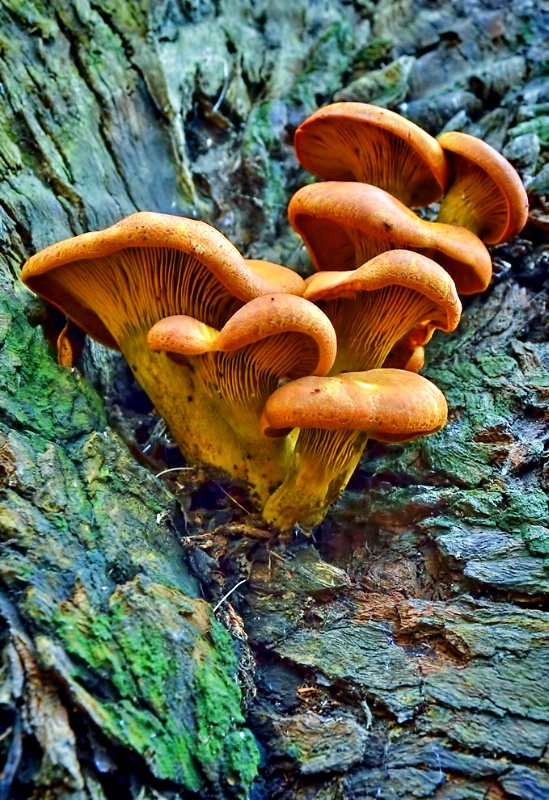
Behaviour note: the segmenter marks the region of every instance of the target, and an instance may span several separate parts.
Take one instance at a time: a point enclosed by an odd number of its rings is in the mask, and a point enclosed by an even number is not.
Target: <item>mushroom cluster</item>
[[[436,139],[393,112],[360,103],[337,103],[317,111],[298,128],[294,142],[299,162],[323,180],[299,189],[289,204],[289,221],[304,240],[317,272],[305,280],[281,265],[245,259],[223,235],[205,222],[141,211],[103,231],[88,233],[54,244],[30,258],[23,268],[22,281],[101,343],[122,352],[188,461],[215,467],[246,483],[265,520],[278,529],[311,528],[321,521],[352,475],[370,438],[385,442],[404,442],[439,430],[446,422],[447,408],[442,392],[419,374],[425,348],[435,330],[454,331],[462,314],[459,295],[483,291],[491,279],[491,261],[486,246],[513,237],[526,222],[527,204],[524,188],[512,166],[489,146],[465,134],[447,133]],[[441,200],[437,221],[426,221],[410,209]]]

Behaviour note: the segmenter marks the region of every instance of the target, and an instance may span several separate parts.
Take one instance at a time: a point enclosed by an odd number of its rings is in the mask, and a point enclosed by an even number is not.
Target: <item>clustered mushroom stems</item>
[[[441,392],[415,372],[423,364],[423,349],[435,327],[454,330],[462,310],[456,290],[469,294],[484,290],[490,281],[491,261],[483,241],[493,244],[515,235],[527,221],[527,201],[524,188],[510,164],[486,144],[458,132],[441,134],[439,142],[394,112],[360,103],[337,103],[315,112],[296,132],[296,154],[304,166],[325,180],[299,189],[289,205],[290,222],[305,241],[317,270],[350,271],[356,284],[359,268],[377,276],[385,267],[374,260],[391,252],[390,281],[382,288],[335,293],[330,273],[315,286],[283,267],[263,261],[246,261],[222,234],[203,222],[148,212],[134,214],[102,232],[90,233],[53,245],[32,257],[23,269],[23,280],[104,344],[121,349],[188,460],[219,468],[247,483],[266,520],[276,528],[311,527],[319,523],[345,487],[370,437],[387,442],[402,442],[440,430],[448,412]],[[426,222],[408,208],[441,199],[438,222]],[[313,412],[294,414],[292,398],[302,396]],[[239,328],[244,313],[247,345],[241,347]],[[422,254],[412,260],[402,248]]]

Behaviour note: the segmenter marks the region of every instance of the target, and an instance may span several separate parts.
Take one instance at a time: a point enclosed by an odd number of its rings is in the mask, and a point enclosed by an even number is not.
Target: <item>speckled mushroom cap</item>
[[[449,187],[440,207],[438,221],[442,223],[461,225],[473,231],[486,243],[492,245],[510,240],[519,233],[526,223],[528,215],[528,197],[519,175],[507,159],[482,140],[461,132],[451,131],[439,135],[438,140],[448,159],[451,170]]]
[[[238,366],[241,384],[248,389],[245,373],[252,360],[260,361],[260,368],[271,371],[281,377],[295,377],[307,374],[324,375],[330,370],[335,358],[337,345],[335,332],[327,316],[308,300],[292,295],[278,294],[263,296],[250,301],[235,313],[220,331],[204,324],[188,316],[171,316],[155,324],[148,334],[147,343],[151,350],[186,356],[201,355],[212,352],[229,353],[253,346],[253,350],[238,360]]]
[[[58,307],[90,335],[105,345],[118,349],[123,338],[137,326],[147,331],[157,320],[175,313],[187,313],[209,324],[222,325],[241,304],[266,293],[285,292],[301,295],[304,287],[303,280],[291,270],[275,265],[269,273],[250,267],[232,244],[212,226],[192,219],[150,212],[139,212],[102,231],[88,233],[51,245],[30,258],[24,266],[21,277],[30,289]]]
[[[339,102],[320,108],[297,128],[294,142],[297,158],[307,170],[326,180],[358,181],[377,186],[389,192],[407,205],[416,206],[428,205],[442,196],[448,180],[448,167],[443,150],[435,138],[404,117],[381,107],[357,102]]]
[[[387,442],[405,442],[440,430],[447,420],[447,404],[443,394],[435,385],[416,373],[397,369],[377,369],[364,372],[346,373],[331,377],[305,377],[283,385],[268,398],[261,419],[261,429],[264,435],[277,437],[294,428],[349,431],[358,430],[367,432],[371,438]]]
[[[327,181],[302,187],[291,199],[288,210],[290,223],[303,238],[317,270],[342,271],[355,269],[380,253],[396,249],[406,249],[421,253],[439,263],[452,277],[459,293],[470,294],[484,290],[489,283],[492,271],[491,258],[485,246],[476,235],[465,227],[425,221],[386,191],[366,184],[335,181]]]

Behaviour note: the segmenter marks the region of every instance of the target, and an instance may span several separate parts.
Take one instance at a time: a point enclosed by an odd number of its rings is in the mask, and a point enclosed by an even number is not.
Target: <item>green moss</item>
[[[147,34],[150,10],[150,5],[136,0],[102,0],[102,11],[112,19],[113,26],[122,30],[128,35],[143,37]]]
[[[55,36],[59,32],[59,28],[52,18],[51,9],[44,3],[25,0],[5,0],[4,5],[8,8],[26,24],[33,34],[39,35],[46,40]]]
[[[256,105],[249,116],[244,131],[242,145],[243,152],[245,157],[250,159],[259,156],[263,156],[279,144],[279,138],[273,122],[273,101],[266,101]]]
[[[182,782],[191,791],[199,791],[205,776],[212,783],[229,780],[247,788],[257,773],[258,754],[252,735],[242,727],[244,720],[240,707],[240,692],[236,680],[236,660],[231,639],[219,623],[208,618],[204,601],[192,601],[176,590],[137,578],[119,589],[111,596],[108,611],[100,611],[92,606],[82,586],[77,588],[71,602],[62,605],[55,617],[57,631],[68,653],[75,657],[73,678],[94,700],[100,710],[102,726],[116,739],[131,747],[143,757],[158,778]]]
[[[276,115],[272,102],[266,102],[258,105],[251,113],[246,124],[243,140],[243,151],[248,170],[255,184],[254,192],[261,197],[262,212],[267,224],[272,223],[278,218],[280,209],[286,205],[286,193],[284,168],[277,156],[280,145],[280,141],[275,122]]]
[[[360,49],[356,55],[356,60],[360,66],[368,70],[373,69],[377,67],[390,56],[391,50],[393,46],[393,41],[384,37],[372,37],[364,47]]]
[[[3,345],[0,351],[0,412],[6,415],[17,427],[21,426],[40,434],[50,441],[67,440],[86,429],[103,427],[107,424],[99,396],[85,383],[77,372],[57,365],[45,341],[41,328],[32,328],[23,314],[21,306],[14,298],[5,296],[3,300]]]
[[[484,355],[478,356],[476,360],[482,372],[490,378],[494,378],[509,375],[515,371],[518,371],[518,365],[515,359],[504,355],[482,354]]]
[[[257,743],[252,733],[248,730],[233,731],[226,737],[224,750],[225,758],[224,767],[228,778],[231,782],[238,781],[245,789],[249,788],[257,776],[260,758]]]
[[[533,133],[537,135],[540,141],[542,148],[547,148],[549,145],[549,115],[547,116],[542,116],[529,120],[520,123],[513,128],[513,135],[516,136]]]
[[[87,600],[83,606],[64,606],[54,618],[58,634],[62,639],[69,653],[76,656],[90,668],[107,679],[117,690],[121,698],[130,698],[135,696],[137,688],[120,647],[120,642],[116,640],[112,616],[100,612],[88,605]],[[136,651],[135,657],[140,657],[142,652]]]
[[[352,54],[353,35],[350,21],[343,17],[329,25],[309,52],[305,68],[296,81],[289,98],[292,102],[297,102],[309,109],[317,108],[320,98],[331,96],[341,85],[342,76],[349,67]]]
[[[236,660],[229,635],[216,621],[212,619],[212,635],[216,650],[199,653],[195,680],[197,719],[197,755],[210,779],[214,780],[218,764],[222,761],[225,778],[237,779],[241,785],[248,787],[257,774],[259,759],[259,753],[252,735],[247,731],[233,731],[235,723],[239,725],[244,721],[240,706],[240,694],[237,688],[236,677]]]
[[[22,167],[22,154],[16,143],[17,139],[17,134],[12,121],[7,118],[2,116],[0,119],[0,141],[2,141],[2,151],[0,154],[0,180],[4,180]],[[0,40],[0,53],[2,48],[1,38]]]
[[[549,524],[549,499],[542,489],[522,489],[510,489],[506,492],[505,505],[502,509],[498,521],[501,526],[510,532],[520,532],[525,522],[535,525]]]
[[[418,446],[426,462],[433,470],[452,478],[460,485],[475,487],[480,485],[490,477],[492,471],[490,465],[492,452],[489,446],[471,441],[468,435],[461,430],[457,437],[450,427],[435,437],[429,437]]]
[[[520,527],[520,532],[528,547],[531,553],[535,555],[545,556],[549,556],[549,527],[541,525],[524,525]]]
[[[367,72],[355,80],[339,94],[342,100],[356,100],[391,107],[405,99],[408,89],[409,75],[414,62],[413,58],[409,56],[403,56],[380,69]]]
[[[93,687],[88,688],[98,702],[102,712],[102,723],[106,732],[124,744],[131,747],[149,762],[155,774],[161,779],[180,780],[191,790],[196,791],[201,787],[200,771],[197,765],[192,733],[169,705],[170,695],[170,676],[177,675],[179,668],[173,653],[166,645],[166,631],[154,629],[126,607],[123,598],[115,594],[109,614],[102,613],[91,607],[81,589],[77,594],[78,604],[66,605],[56,615],[57,630],[68,652],[79,659],[75,664],[74,678],[84,686],[93,672]],[[97,677],[101,677],[101,686],[94,686]]]

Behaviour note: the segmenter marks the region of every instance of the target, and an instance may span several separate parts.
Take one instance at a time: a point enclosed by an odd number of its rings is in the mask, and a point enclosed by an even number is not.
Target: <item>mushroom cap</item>
[[[394,285],[405,287],[433,301],[436,307],[427,323],[432,327],[438,327],[447,332],[455,330],[459,322],[461,313],[461,304],[454,282],[448,273],[438,264],[430,258],[409,250],[392,250],[380,254],[356,269],[349,271],[319,272],[306,279],[305,298],[313,302],[353,296],[364,291],[373,291]]]
[[[105,316],[104,297],[94,297],[94,280],[100,280],[103,290],[107,279],[113,286],[106,291],[124,297],[118,304],[120,313],[143,315],[152,303],[156,303],[150,324],[174,311],[184,311],[182,277],[173,273],[182,268],[168,254],[184,256],[185,265],[209,271],[220,290],[242,302],[272,292],[289,292],[300,295],[304,287],[303,278],[282,266],[269,275],[248,265],[235,247],[218,231],[206,223],[191,219],[152,212],[138,212],[101,231],[85,233],[49,246],[30,258],[23,267],[21,278],[30,289],[57,307],[71,318],[86,332],[105,345],[119,350],[118,338]],[[132,256],[141,253],[141,264],[133,266]],[[94,278],[94,265],[98,266],[98,277]],[[77,287],[85,284],[86,288],[81,293]],[[173,290],[168,298],[168,284]],[[211,305],[215,304],[219,298],[212,298]],[[154,257],[158,251],[164,255]]]
[[[478,222],[474,232],[486,243],[492,245],[512,239],[525,226],[528,216],[528,200],[525,188],[518,173],[506,158],[485,142],[473,136],[457,131],[448,131],[438,136],[438,142],[446,153],[456,187],[457,220],[459,225],[459,206],[475,206]],[[443,200],[439,216],[441,222],[447,222],[445,208],[445,200]],[[447,194],[452,194],[452,178]]]
[[[302,236],[317,270],[352,270],[379,253],[395,249],[407,249],[422,253],[434,259],[451,275],[459,293],[468,294],[484,290],[489,283],[492,272],[491,259],[486,247],[472,231],[460,226],[425,221],[386,191],[368,184],[329,181],[303,186],[293,195],[288,208],[289,219],[293,228]]]
[[[328,430],[368,431],[369,436],[380,441],[403,442],[440,430],[447,420],[447,404],[443,394],[435,385],[416,373],[397,369],[376,369],[364,372],[351,372],[332,377],[304,377],[281,386],[268,399],[261,418],[261,431],[266,436],[277,437],[285,434],[294,428],[308,428]]]
[[[294,144],[298,160],[309,171],[326,180],[359,181],[377,186],[388,191],[407,204],[417,206],[426,205],[440,198],[447,184],[449,173],[443,150],[435,138],[410,121],[396,113],[381,107],[357,102],[339,102],[320,108],[302,123],[296,131]]]
[[[197,355],[212,351],[229,352],[251,345],[277,334],[295,333],[307,335],[315,344],[318,350],[318,361],[313,370],[307,370],[308,374],[325,375],[331,368],[335,359],[337,344],[335,331],[327,316],[311,302],[293,295],[277,294],[261,296],[247,303],[234,314],[219,332],[188,316],[171,316],[156,323],[147,335],[147,344],[151,350],[184,355]],[[304,349],[302,344],[296,354],[294,370],[299,374],[300,351]],[[282,345],[286,351],[288,345]]]
[[[262,259],[251,259],[245,258],[245,262],[258,276],[271,284],[275,283],[280,287],[277,291],[301,296],[303,289],[302,278],[293,270],[277,263]]]
[[[194,318],[187,315],[172,315],[162,319],[153,326],[147,334],[147,347],[154,352],[164,352],[175,355],[194,356],[216,351],[218,349],[219,331]]]

